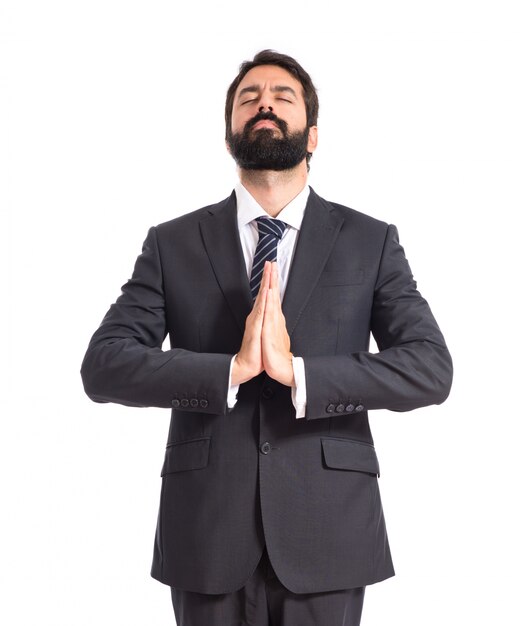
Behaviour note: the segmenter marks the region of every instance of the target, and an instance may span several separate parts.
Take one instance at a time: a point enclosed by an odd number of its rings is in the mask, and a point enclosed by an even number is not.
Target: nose
[[[261,112],[267,109],[272,112],[273,110],[272,106],[269,105],[265,106],[263,105],[259,107],[258,111]]]

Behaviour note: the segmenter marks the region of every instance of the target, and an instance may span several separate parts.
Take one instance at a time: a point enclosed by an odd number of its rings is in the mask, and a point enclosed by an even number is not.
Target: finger
[[[268,289],[266,290],[267,296],[265,305],[264,320],[264,325],[268,327],[271,323],[275,316],[275,304],[273,290],[270,284]],[[272,267],[269,267],[269,281],[271,284]]]
[[[278,270],[277,263],[273,261],[270,274],[270,292],[269,294],[267,308],[272,304],[272,308],[271,310],[273,318],[276,322],[276,317],[281,308],[279,292],[278,281]]]
[[[273,286],[272,284],[274,295],[274,299],[277,310],[281,310],[280,294],[279,281],[278,268],[278,264],[274,262],[273,267]]]
[[[256,297],[253,305],[253,309],[259,314],[263,314],[263,310],[262,305],[263,295],[267,289],[267,284],[268,280],[267,275],[269,270],[267,266],[269,262],[265,262],[263,270],[259,290]]]
[[[264,274],[262,278],[262,286],[263,284],[265,289],[266,289],[270,287],[270,280],[271,276],[272,264],[268,261],[266,261],[264,265]]]
[[[268,274],[269,270],[268,265],[270,264],[266,261],[264,265],[260,281],[259,291],[258,289],[257,298],[268,286]]]
[[[268,290],[263,288],[258,294],[254,304],[253,309],[256,320],[259,325],[263,322],[265,311],[266,306]]]
[[[261,318],[260,322],[263,323],[268,299],[268,291],[269,290],[265,289],[262,291],[261,302]]]
[[[277,262],[273,262],[272,264],[272,268],[271,287],[274,289],[278,288],[278,266]]]

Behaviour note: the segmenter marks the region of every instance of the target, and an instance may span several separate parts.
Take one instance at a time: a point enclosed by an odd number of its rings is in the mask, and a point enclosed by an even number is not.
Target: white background
[[[223,97],[241,62],[267,46],[295,56],[312,76],[320,96],[319,147],[312,161],[310,183],[320,195],[397,225],[419,287],[432,306],[455,360],[455,380],[450,399],[443,405],[402,414],[379,411],[370,416],[381,465],[380,484],[397,576],[367,589],[362,626],[525,625],[525,601],[525,401],[525,183],[527,163],[526,22],[519,3],[458,0],[346,2],[187,2],[116,0],[4,0],[0,2],[0,155],[2,343],[0,462],[1,487],[0,622],[9,626],[158,626],[174,624],[169,588],[149,577],[169,411],[94,404],[84,395],[78,370],[89,339],[130,274],[149,226],[227,197],[236,181],[235,167],[224,149]]]

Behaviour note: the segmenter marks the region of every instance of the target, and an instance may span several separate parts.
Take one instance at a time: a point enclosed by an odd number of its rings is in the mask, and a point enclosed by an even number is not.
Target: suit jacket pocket
[[[323,437],[321,439],[325,464],[330,468],[348,470],[368,473],[380,476],[379,466],[374,446],[367,443],[345,438]]]
[[[187,470],[200,469],[208,466],[209,457],[210,441],[211,437],[203,437],[195,439],[176,442],[167,445],[163,467],[161,472],[161,476],[168,474]]]

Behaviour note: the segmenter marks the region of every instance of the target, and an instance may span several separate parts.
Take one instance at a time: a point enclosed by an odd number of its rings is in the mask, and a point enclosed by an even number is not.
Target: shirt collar
[[[237,217],[239,230],[240,229],[258,217],[263,216],[269,217],[268,213],[261,207],[247,189],[239,181],[235,187],[236,198],[237,202]],[[310,187],[306,184],[302,191],[285,206],[276,217],[288,225],[299,231],[310,191]]]

